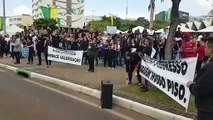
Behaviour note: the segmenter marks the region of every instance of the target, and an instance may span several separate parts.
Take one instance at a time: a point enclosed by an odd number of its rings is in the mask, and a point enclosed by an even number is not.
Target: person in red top
[[[187,58],[196,57],[196,42],[195,41],[191,41],[191,34],[189,33],[185,33],[184,36],[184,42],[182,43],[181,50],[181,54],[182,58]]]
[[[203,38],[201,38],[199,42],[200,45],[197,47],[196,52],[198,55],[198,59],[196,68],[196,72],[198,73],[202,66],[203,60],[204,62],[205,54],[205,43]]]

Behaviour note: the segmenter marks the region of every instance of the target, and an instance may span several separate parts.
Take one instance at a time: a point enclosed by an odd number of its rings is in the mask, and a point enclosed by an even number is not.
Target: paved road
[[[126,112],[120,114],[120,116],[113,113],[117,112],[110,112],[106,110],[101,109],[72,98],[45,88],[32,83],[27,81],[11,72],[4,70],[0,68],[0,120],[122,120],[126,118],[121,116],[123,115],[121,114],[128,115]],[[146,116],[133,113],[136,118],[132,119],[149,120],[153,120]],[[132,114],[131,112],[128,113]],[[127,110],[122,110],[125,111]]]

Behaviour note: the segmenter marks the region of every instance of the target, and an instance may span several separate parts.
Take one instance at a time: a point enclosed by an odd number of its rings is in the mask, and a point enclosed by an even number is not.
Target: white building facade
[[[84,24],[84,0],[32,0],[32,13],[33,19],[36,19],[43,18],[43,15],[40,7],[42,6],[47,7],[57,6],[58,9],[59,7],[59,13],[57,17],[58,18],[60,19],[60,26],[65,27],[79,28],[83,28]]]
[[[14,24],[20,27],[27,26],[31,26],[33,24],[33,20],[31,15],[25,14],[21,14],[23,15],[13,16],[8,16],[9,20],[9,25]]]

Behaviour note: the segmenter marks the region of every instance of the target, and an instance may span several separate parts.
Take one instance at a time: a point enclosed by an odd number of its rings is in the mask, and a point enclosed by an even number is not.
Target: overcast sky
[[[85,0],[85,15],[92,15],[92,11],[94,11],[93,14],[102,16],[105,15],[109,15],[109,13],[111,13],[123,18],[125,17],[125,13],[127,0]],[[181,0],[180,10],[185,11],[190,13],[190,15],[196,16],[205,15],[213,8],[212,3],[213,5],[213,0]],[[31,4],[32,0],[5,0],[6,2],[6,14],[7,16],[23,14],[23,13],[27,14],[31,14]],[[144,17],[149,18],[149,13],[147,9],[148,3],[149,5],[149,0],[129,0],[129,12],[128,17],[131,18],[135,18],[143,16]],[[171,0],[163,0],[166,2],[161,3],[160,0],[156,0],[156,13],[160,12],[158,11],[166,10],[171,7]],[[2,0],[0,0],[0,15],[2,15]]]

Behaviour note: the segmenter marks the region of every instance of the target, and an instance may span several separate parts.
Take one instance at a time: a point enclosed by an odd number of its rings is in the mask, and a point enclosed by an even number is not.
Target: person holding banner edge
[[[213,79],[212,81],[213,75],[213,41],[211,40],[209,40],[206,44],[205,54],[209,57],[209,61],[198,73],[198,74],[194,80],[195,81],[189,81],[187,84],[191,93],[195,96],[195,102],[197,109],[197,120],[213,120]]]

